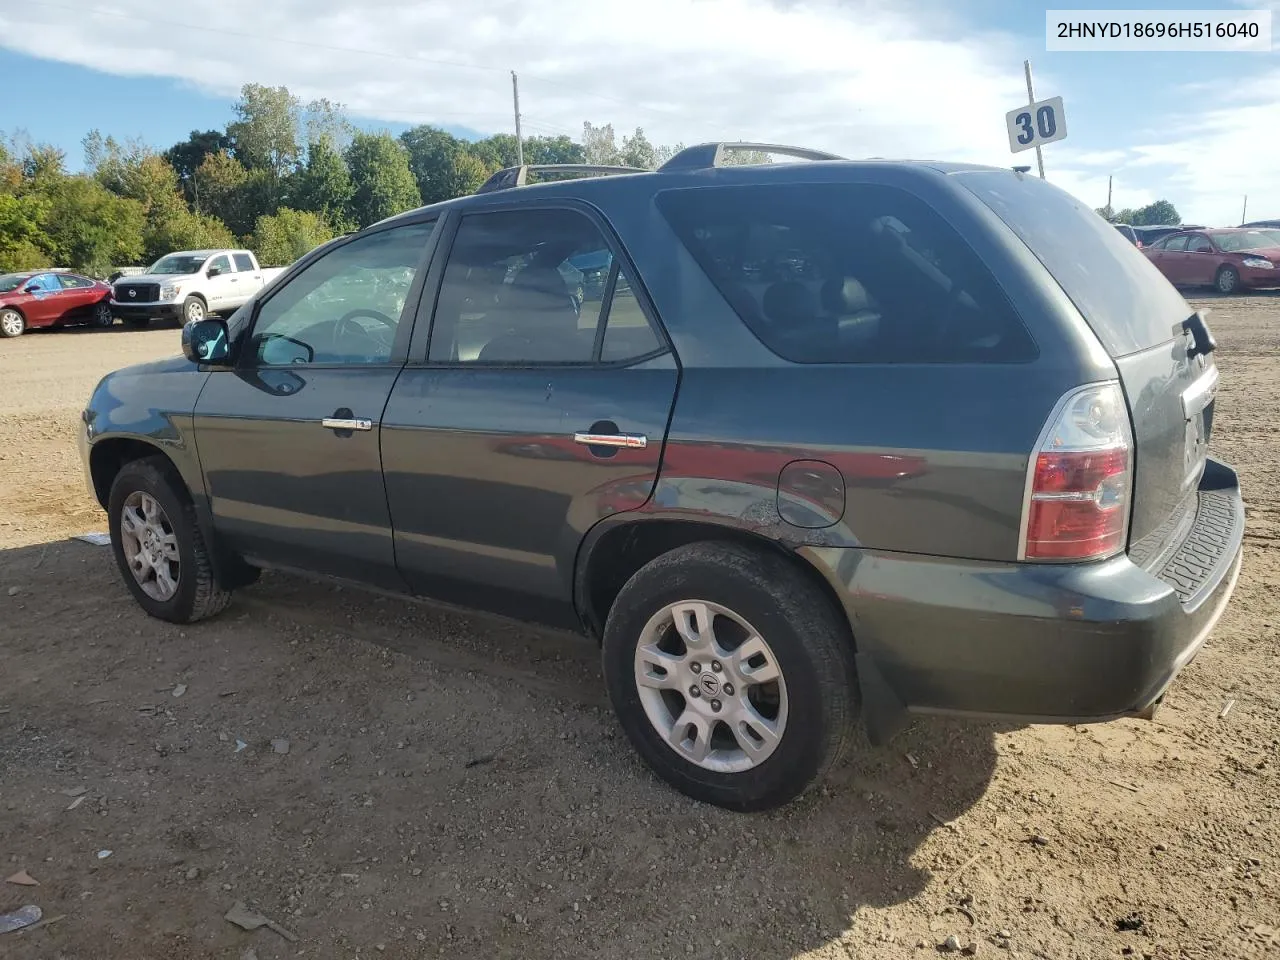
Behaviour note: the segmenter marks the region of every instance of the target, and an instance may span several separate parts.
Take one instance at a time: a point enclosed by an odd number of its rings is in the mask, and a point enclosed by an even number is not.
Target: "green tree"
[[[144,235],[144,261],[151,262],[172,251],[236,246],[236,239],[226,225],[215,217],[194,213],[184,208],[180,212],[157,223],[149,222]]]
[[[301,128],[305,136],[305,141],[310,146],[326,140],[335,150],[340,152],[348,146],[356,130],[347,117],[345,105],[321,98],[312,101],[307,104],[301,115]]]
[[[327,135],[310,145],[306,163],[295,178],[290,194],[296,209],[315,213],[337,228],[342,229],[354,195],[354,186],[345,160],[334,148]]]
[[[657,165],[657,156],[655,147],[649,141],[641,128],[637,127],[633,136],[629,137],[624,137],[620,154],[620,160],[623,165],[637,167],[644,169],[655,169]]]
[[[33,195],[18,196],[8,193],[0,193],[0,273],[37,268],[48,265],[49,257],[41,245],[45,238],[44,225],[49,205],[45,198]]]
[[[232,141],[223,131],[211,130],[203,132],[192,130],[187,140],[175,144],[162,154],[175,170],[186,195],[191,202],[195,203],[192,182],[196,171],[209,155],[221,152],[229,152],[233,145]],[[196,211],[200,212],[197,204]]]
[[[1180,214],[1169,201],[1162,199],[1137,209],[1134,213],[1134,220],[1127,221],[1133,225],[1176,225],[1182,222]]]
[[[419,191],[421,201],[427,205],[459,195],[454,177],[455,159],[467,151],[467,144],[441,129],[428,125],[420,125],[404,132],[400,137],[400,141],[407,151],[409,165]],[[473,156],[483,167],[483,162]]]
[[[48,197],[49,209],[44,221],[45,248],[56,264],[102,277],[115,265],[134,262],[143,254],[144,208],[138,201],[113,194],[90,176],[65,176],[49,186]]]
[[[453,158],[450,174],[450,193],[448,198],[473,194],[490,175],[490,170],[482,161],[469,153],[461,152]]]
[[[301,157],[301,146],[299,140],[301,102],[283,86],[273,88],[250,82],[242,87],[240,99],[233,108],[237,119],[227,126],[227,135],[233,142],[233,154],[247,170],[268,170],[277,182],[289,173]]]
[[[258,213],[254,208],[249,173],[237,159],[224,151],[208,155],[196,171],[193,181],[194,194],[198,199],[197,208],[218,218],[237,235],[248,233]]]
[[[282,208],[274,215],[258,217],[249,243],[261,264],[288,265],[334,236],[334,232],[324,218],[313,212]]]
[[[466,149],[493,170],[514,166],[517,164],[518,157],[516,139],[513,134],[496,134],[466,145]],[[532,161],[526,155],[526,163]]]
[[[527,164],[578,164],[586,162],[584,148],[567,136],[561,135],[554,137],[535,137],[527,138],[524,143],[524,157]]]
[[[589,122],[584,122],[582,145],[585,163],[600,165],[616,165],[620,163],[622,155],[616,144],[614,131],[612,125],[595,126]]]
[[[371,134],[357,133],[348,149],[346,157],[354,188],[351,213],[357,225],[363,227],[421,204],[419,191],[409,165],[409,156],[404,146],[388,133]]]

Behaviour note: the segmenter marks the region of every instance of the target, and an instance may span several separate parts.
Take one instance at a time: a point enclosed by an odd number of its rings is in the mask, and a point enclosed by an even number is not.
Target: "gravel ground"
[[[73,442],[79,409],[99,376],[112,368],[175,351],[176,331],[53,332],[0,343],[0,876],[26,870],[41,886],[0,883],[0,913],[31,902],[57,922],[0,939],[6,958],[204,958],[367,957],[902,958],[931,956],[948,943],[996,958],[1257,958],[1280,955],[1278,621],[1280,617],[1280,295],[1209,300],[1223,374],[1213,449],[1243,472],[1248,508],[1247,556],[1236,596],[1214,638],[1176,684],[1156,721],[1045,728],[921,720],[884,750],[852,749],[826,787],[777,813],[743,816],[696,805],[659,784],[634,757],[608,713],[594,647],[575,639],[269,573],[217,620],[185,630],[146,618],[128,596],[105,549],[66,538],[106,526],[85,490]],[[237,900],[280,926],[245,932],[223,918]]]

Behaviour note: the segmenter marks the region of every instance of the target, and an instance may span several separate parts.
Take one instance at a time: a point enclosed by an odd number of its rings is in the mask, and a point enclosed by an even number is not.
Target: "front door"
[[[235,291],[238,286],[238,279],[233,272],[230,257],[224,253],[210,259],[204,266],[205,279],[201,285],[206,296],[210,312],[229,312],[236,303]]]
[[[404,587],[397,574],[379,450],[383,410],[406,354],[420,279],[434,223],[418,222],[363,235],[325,252],[258,304],[249,330],[240,342],[236,368],[211,374],[195,408],[195,433],[216,529],[230,547],[255,560],[394,587]]]
[[[34,276],[23,285],[23,290],[31,297],[20,304],[29,327],[34,328],[54,325],[60,321],[67,302],[63,297],[61,284],[55,274],[49,273]]]
[[[602,224],[577,208],[527,207],[463,216],[444,268],[426,362],[410,362],[396,384],[383,421],[383,460],[400,570],[415,591],[518,617],[565,625],[573,624],[572,579],[577,547],[585,531],[604,516],[643,505],[655,481],[679,373],[651,309],[639,299]],[[570,261],[604,265],[605,283],[594,282]]]

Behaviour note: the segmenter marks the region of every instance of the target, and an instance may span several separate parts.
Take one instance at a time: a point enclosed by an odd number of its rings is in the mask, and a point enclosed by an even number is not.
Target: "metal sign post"
[[[1028,59],[1024,61],[1024,68],[1028,97],[1028,103],[1034,110],[1035,102],[1030,61]],[[1037,143],[1035,149],[1039,175],[1041,179],[1045,178],[1043,155],[1041,146]]]

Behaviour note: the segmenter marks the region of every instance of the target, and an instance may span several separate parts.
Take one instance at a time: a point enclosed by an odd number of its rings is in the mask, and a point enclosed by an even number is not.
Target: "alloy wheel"
[[[643,710],[656,732],[676,754],[703,769],[721,773],[740,773],[764,763],[779,745],[785,732],[788,708],[787,689],[778,660],[766,641],[743,617],[721,605],[696,599],[668,604],[652,616],[641,633],[634,662],[635,681]]]
[[[120,518],[121,545],[128,567],[142,590],[153,599],[163,602],[172,598],[177,592],[181,574],[180,557],[176,535],[172,524],[156,498],[144,491],[134,491],[125,499]]]

